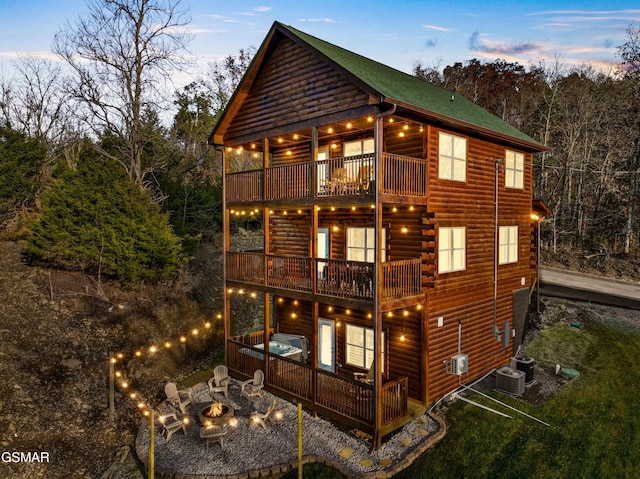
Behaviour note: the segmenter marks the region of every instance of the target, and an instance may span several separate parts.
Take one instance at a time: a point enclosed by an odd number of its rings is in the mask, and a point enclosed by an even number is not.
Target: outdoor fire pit
[[[198,419],[201,425],[206,427],[213,425],[222,426],[228,423],[233,418],[235,413],[234,408],[229,405],[222,404],[221,402],[212,402],[214,403],[201,404],[198,408]]]

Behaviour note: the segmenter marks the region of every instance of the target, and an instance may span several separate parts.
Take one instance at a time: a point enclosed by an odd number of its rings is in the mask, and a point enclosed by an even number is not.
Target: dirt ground
[[[188,325],[202,323],[198,307],[174,292],[180,288],[173,284],[142,293],[113,289],[104,291],[82,274],[50,271],[23,262],[21,243],[0,242],[0,419],[0,451],[4,454],[0,463],[0,478],[18,479],[23,478],[141,478],[132,447],[135,434],[142,417],[134,402],[119,392],[115,394],[115,413],[112,419],[109,413],[108,374],[110,352],[123,351],[131,353],[136,345],[147,345],[154,339],[184,331]],[[150,403],[158,402],[157,394],[167,380],[189,373],[215,353],[211,338],[204,337],[164,356],[158,355],[153,361],[129,360],[123,365],[129,380]],[[15,462],[5,453],[37,453],[39,462]]]
[[[0,460],[0,479],[43,478],[88,478],[97,479],[138,478],[142,476],[131,447],[142,417],[133,401],[117,392],[115,416],[110,418],[108,404],[108,358],[110,352],[126,350],[177,334],[194,324],[207,320],[195,302],[186,298],[195,296],[214,298],[220,293],[206,278],[190,277],[190,284],[165,284],[151,290],[132,292],[102,285],[104,290],[83,275],[51,271],[24,263],[21,243],[0,242],[0,433],[0,452],[37,453],[42,462],[23,463]],[[160,401],[158,393],[166,381],[179,378],[206,364],[216,352],[215,345],[220,338],[206,337],[180,350],[149,360],[129,360],[126,365],[130,380],[149,401]],[[532,322],[532,333],[555,321],[591,317],[596,306],[545,298],[543,315]],[[524,399],[540,405],[564,384],[549,367],[536,366],[536,385],[528,389]],[[199,260],[218,262],[204,267],[213,270],[219,269],[219,254],[209,252]],[[620,315],[640,324],[637,312],[614,311]],[[632,277],[638,265],[632,264],[624,270]],[[213,311],[217,305],[209,303],[208,309]]]

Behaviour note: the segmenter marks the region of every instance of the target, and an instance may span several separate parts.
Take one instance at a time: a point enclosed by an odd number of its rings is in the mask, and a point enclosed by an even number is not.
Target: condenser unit
[[[525,391],[525,372],[505,366],[498,369],[496,373],[496,384],[495,389],[504,393],[514,396],[521,396]]]
[[[461,375],[468,372],[468,354],[457,354],[449,359],[447,362],[447,373],[455,375]]]

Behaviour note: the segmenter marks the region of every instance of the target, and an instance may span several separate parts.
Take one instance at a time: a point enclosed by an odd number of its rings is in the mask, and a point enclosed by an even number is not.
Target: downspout
[[[392,109],[376,114],[374,125],[375,150],[374,169],[375,198],[374,221],[375,240],[374,245],[374,259],[375,263],[374,274],[374,323],[373,327],[374,333],[374,358],[374,388],[373,405],[374,433],[372,445],[374,449],[378,449],[381,442],[379,435],[380,424],[379,405],[381,390],[381,365],[379,360],[381,348],[381,341],[382,323],[379,304],[380,294],[381,265],[380,258],[382,211],[380,205],[380,167],[382,158],[383,136],[383,118],[396,112],[397,105],[392,103]],[[383,96],[380,103],[385,101]]]
[[[498,285],[498,274],[499,252],[499,178],[500,168],[502,163],[502,159],[495,159],[495,182],[494,205],[495,209],[494,214],[494,281],[493,304],[493,334],[496,339],[500,340],[498,327],[497,326],[497,307]]]

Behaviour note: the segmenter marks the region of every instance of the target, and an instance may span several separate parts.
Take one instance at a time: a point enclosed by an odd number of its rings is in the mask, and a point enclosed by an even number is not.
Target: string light
[[[133,391],[126,393],[126,397],[135,402],[136,406],[141,410],[144,416],[149,416],[153,408],[149,407],[149,402],[144,400],[139,394]],[[123,391],[130,388],[130,384],[126,379],[122,371],[118,370],[113,372],[114,378],[117,379],[116,384],[119,389]],[[132,356],[136,358],[141,358],[146,350],[150,356],[158,352],[159,349],[157,345],[153,344],[145,348],[141,348],[134,351]],[[119,352],[109,358],[110,364],[115,364],[125,359],[125,353]],[[201,332],[198,328],[192,328],[190,332],[192,336],[199,336]],[[188,343],[187,335],[183,335],[178,338],[181,343]],[[167,349],[171,348],[172,342],[168,340],[161,343]],[[211,328],[211,323],[207,320],[203,325],[207,329]],[[219,319],[223,317],[221,313],[217,313],[216,317]],[[185,424],[189,421],[186,417],[182,419]]]
[[[404,310],[403,313],[403,320],[402,333],[400,337],[401,342],[402,341],[405,341],[406,337],[405,332],[405,322],[406,318],[409,314],[410,313],[406,310]]]

